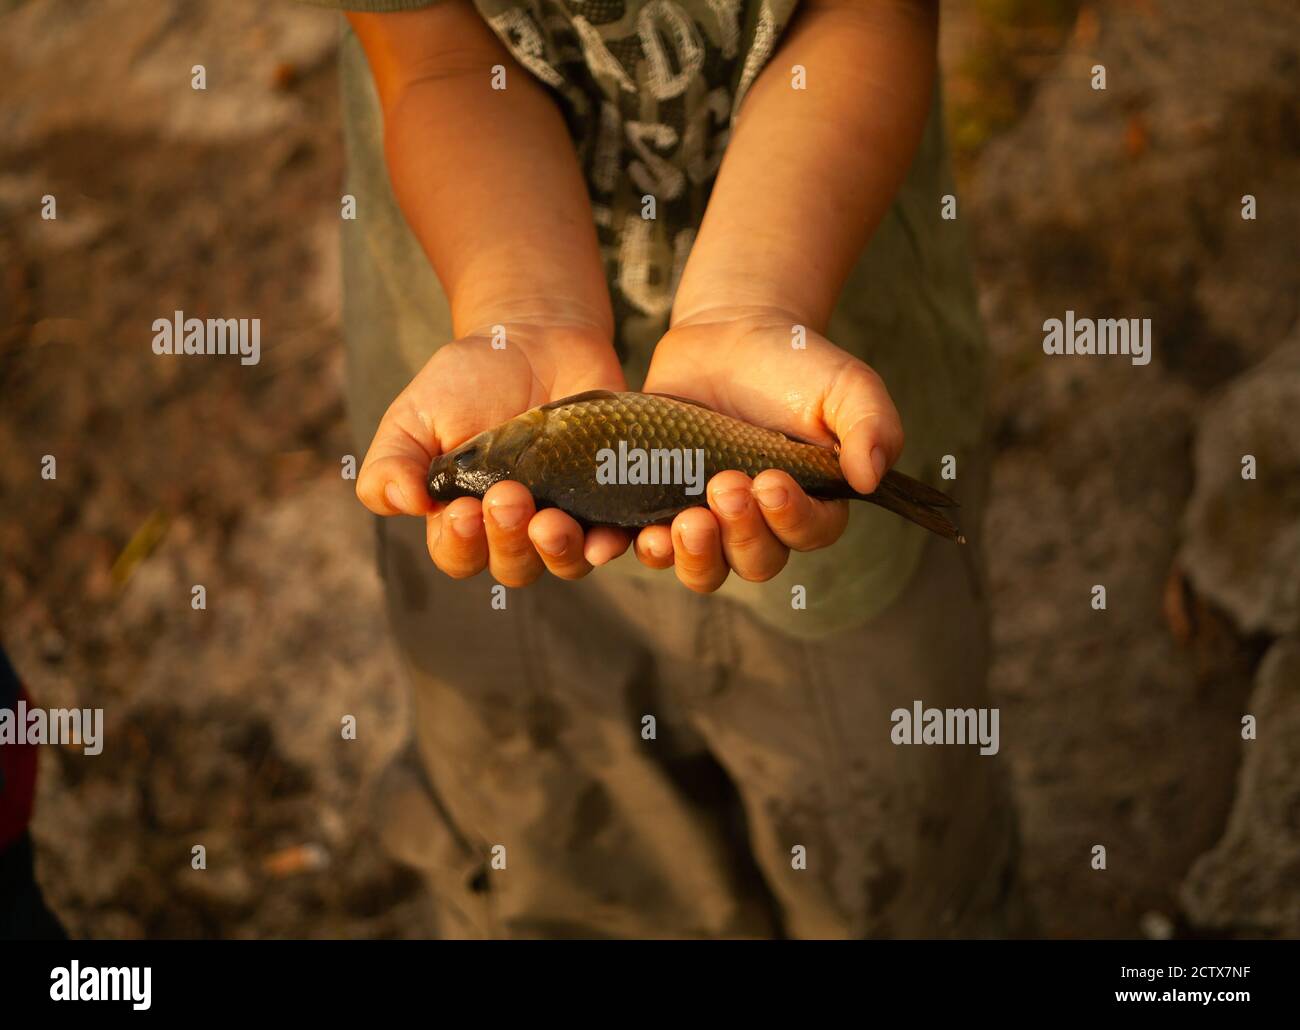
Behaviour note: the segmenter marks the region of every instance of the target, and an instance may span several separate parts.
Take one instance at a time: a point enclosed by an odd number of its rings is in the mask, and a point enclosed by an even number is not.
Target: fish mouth
[[[432,499],[442,502],[448,502],[464,497],[482,498],[488,488],[506,476],[498,472],[477,464],[466,468],[459,459],[470,447],[472,441],[436,457],[431,462],[426,479],[426,489]]]
[[[435,500],[446,502],[467,495],[457,481],[453,452],[440,455],[432,460],[426,478],[426,488],[429,496]]]

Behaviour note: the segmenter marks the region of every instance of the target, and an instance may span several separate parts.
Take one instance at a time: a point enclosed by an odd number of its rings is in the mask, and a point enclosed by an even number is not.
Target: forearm
[[[609,338],[612,316],[587,193],[571,140],[555,103],[529,73],[519,66],[466,0],[457,0],[412,13],[349,16],[366,52],[383,106],[387,166],[398,202],[448,295],[457,337],[496,323],[564,324],[589,327]],[[492,89],[493,65],[505,66],[507,89]]]
[[[672,316],[674,325],[708,318],[711,311],[775,311],[823,331],[846,279],[907,173],[929,112],[935,66],[936,18],[932,3],[897,0],[811,0],[799,11],[783,42],[745,98],[704,219],[677,292]],[[805,67],[807,89],[792,89],[792,66]]]

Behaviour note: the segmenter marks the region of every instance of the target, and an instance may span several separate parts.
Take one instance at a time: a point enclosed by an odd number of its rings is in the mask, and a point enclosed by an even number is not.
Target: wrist
[[[494,292],[490,288],[477,300],[460,296],[451,298],[453,330],[456,337],[475,336],[491,336],[503,328],[508,337],[514,335],[541,343],[563,338],[603,343],[612,347],[613,321],[607,298],[593,300],[556,294],[524,293],[503,300],[499,291],[491,301],[486,298]]]
[[[720,410],[732,410],[726,384],[753,372],[756,361],[780,352],[778,344],[802,338],[815,349],[829,345],[820,334],[809,328],[800,333],[796,327],[804,325],[795,313],[776,305],[720,305],[694,311],[675,320],[656,344],[647,378],[647,389],[690,396]]]
[[[782,294],[778,291],[756,289],[751,285],[732,290],[723,283],[703,291],[679,292],[670,319],[670,328],[710,325],[716,326],[729,325],[739,328],[768,328],[799,325],[813,331],[822,332],[830,315],[820,313],[816,306]]]
[[[741,350],[746,341],[760,336],[767,340],[778,337],[795,338],[802,326],[803,335],[819,333],[817,328],[810,325],[805,314],[780,305],[768,304],[717,304],[704,308],[700,308],[678,316],[675,311],[669,329],[656,349],[672,350],[678,348],[689,350],[698,346],[706,347],[718,357]]]
[[[554,353],[559,354],[577,354],[588,352],[595,354],[614,353],[610,334],[603,329],[594,325],[563,320],[523,319],[501,315],[463,330],[456,330],[456,339],[482,339],[493,343],[497,348],[518,347],[532,354]]]
[[[796,307],[780,303],[716,303],[685,308],[674,307],[670,323],[670,330],[704,326],[725,327],[732,331],[746,331],[756,328],[768,328],[807,323]]]

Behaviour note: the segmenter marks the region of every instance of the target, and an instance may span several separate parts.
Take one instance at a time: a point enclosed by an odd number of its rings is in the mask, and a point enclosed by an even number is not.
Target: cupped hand
[[[691,398],[719,411],[824,447],[839,444],[842,472],[856,491],[871,493],[902,451],[904,430],[882,379],[868,366],[785,313],[762,309],[729,309],[701,313],[673,326],[657,345],[644,390]],[[695,592],[717,591],[733,569],[743,580],[766,581],[784,569],[791,550],[808,551],[829,546],[841,536],[848,521],[848,503],[810,498],[787,473],[776,470],[764,471],[753,479],[734,469],[714,475],[707,488],[708,507],[695,507],[679,513],[670,526],[651,526],[639,532],[635,554],[653,569],[673,566],[680,581]]]
[[[547,570],[565,579],[577,579],[627,550],[631,539],[625,531],[599,526],[585,533],[575,519],[556,509],[538,510],[528,489],[514,481],[492,485],[483,498],[461,498],[444,505],[428,497],[425,478],[432,459],[475,435],[542,403],[590,389],[626,390],[615,352],[601,333],[585,328],[509,324],[506,328],[504,347],[494,347],[491,330],[466,336],[440,348],[390,406],[377,428],[357,478],[358,498],[377,515],[425,515],[428,551],[437,567],[454,578],[470,577],[487,568],[500,583],[512,587],[525,586]]]

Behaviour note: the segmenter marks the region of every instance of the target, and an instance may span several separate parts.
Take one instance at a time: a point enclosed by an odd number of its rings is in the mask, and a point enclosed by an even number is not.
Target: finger
[[[580,578],[591,571],[591,565],[583,555],[584,539],[581,527],[574,519],[558,509],[548,508],[537,513],[528,524],[528,537],[548,570],[559,578],[571,580]]]
[[[481,502],[477,499],[468,497],[454,500],[436,517],[429,519],[428,544],[431,556],[438,568],[448,575],[458,579],[475,575],[486,567],[488,559],[487,539],[484,531]]]
[[[788,561],[789,550],[770,530],[752,493],[752,480],[739,471],[725,471],[714,476],[708,486],[709,505],[720,524],[722,551],[728,565],[746,581],[763,582],[778,574]]]
[[[791,550],[806,551],[825,547],[835,542],[843,532],[848,520],[848,504],[843,501],[826,502],[810,498],[786,472],[767,469],[754,479],[754,494],[766,523],[778,540]]]
[[[903,448],[904,436],[901,420],[882,380],[868,365],[853,359],[841,368],[823,402],[823,418],[839,440],[841,466],[847,480],[858,492],[873,492],[886,471],[898,458]]]
[[[691,590],[701,593],[709,593],[718,589],[726,579],[729,570],[723,559],[717,520],[708,509],[698,507],[685,510],[677,515],[672,524],[672,536],[675,569],[678,579]]]
[[[424,482],[429,462],[418,463],[398,456],[389,456],[374,460],[357,475],[356,495],[368,509],[379,515],[409,514],[414,515],[427,514],[436,509],[436,503],[429,496]]]
[[[665,525],[652,525],[641,530],[637,537],[635,551],[637,558],[649,568],[660,570],[670,567],[674,562],[674,546],[670,527]]]
[[[438,453],[438,446],[431,431],[417,421],[413,430],[395,402],[381,421],[365,457],[357,479],[356,494],[366,507],[377,514],[386,515],[403,513],[413,515],[430,513],[436,506],[425,488],[425,477],[433,456]]]
[[[529,522],[537,511],[529,489],[514,481],[502,481],[489,488],[482,500],[483,521],[488,547],[488,567],[493,577],[506,587],[523,587],[536,580],[544,570],[543,562],[529,537]]]
[[[593,566],[600,566],[622,555],[630,547],[631,537],[627,531],[613,527],[599,526],[587,531],[584,547],[584,557]]]

